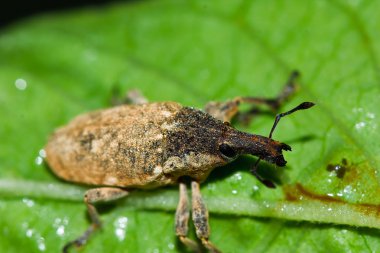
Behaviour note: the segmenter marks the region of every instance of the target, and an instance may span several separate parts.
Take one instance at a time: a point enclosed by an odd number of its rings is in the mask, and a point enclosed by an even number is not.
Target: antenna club
[[[316,104],[312,102],[304,102],[302,103],[298,106],[298,109],[302,110],[304,109],[308,109],[314,106]]]

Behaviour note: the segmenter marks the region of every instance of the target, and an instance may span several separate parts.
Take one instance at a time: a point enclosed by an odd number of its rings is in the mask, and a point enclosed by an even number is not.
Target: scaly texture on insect
[[[285,165],[285,161],[281,153],[282,149],[288,149],[288,146],[268,138],[241,132],[201,111],[172,102],[163,102],[139,105],[124,105],[106,110],[98,111],[82,115],[76,118],[68,125],[57,130],[51,138],[46,148],[48,163],[57,175],[66,180],[85,184],[126,187],[151,188],[159,186],[178,183],[178,178],[182,176],[190,176],[198,181],[203,181],[214,168],[226,164],[239,154],[247,153],[264,158],[281,166]],[[232,157],[224,156],[219,147],[222,143],[233,148],[235,153]]]

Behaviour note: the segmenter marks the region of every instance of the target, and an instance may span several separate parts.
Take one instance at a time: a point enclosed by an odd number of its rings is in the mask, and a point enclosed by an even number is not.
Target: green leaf
[[[379,234],[380,222],[380,180],[378,170],[380,166],[379,125],[380,66],[379,15],[380,2],[374,1],[255,1],[227,1],[214,3],[202,1],[138,1],[106,7],[42,16],[19,23],[2,31],[0,35],[0,140],[0,252],[59,252],[63,245],[79,236],[89,225],[85,207],[81,200],[85,188],[62,182],[53,175],[42,161],[44,146],[50,133],[80,113],[108,106],[114,88],[119,87],[123,92],[136,87],[151,101],[177,101],[185,105],[201,108],[208,101],[230,99],[237,96],[252,96],[273,97],[279,93],[292,69],[299,69],[302,74],[299,92],[280,109],[285,111],[304,101],[313,101],[318,105],[307,111],[298,112],[282,120],[273,137],[292,146],[293,151],[285,154],[289,165],[284,169],[272,168],[261,163],[261,173],[277,174],[284,184],[274,190],[265,188],[248,172],[255,160],[245,156],[225,167],[215,169],[203,186],[202,192],[210,211],[211,241],[225,252],[380,252]],[[176,239],[174,231],[174,212],[178,198],[177,188],[132,193],[129,198],[100,208],[103,227],[80,252],[169,252],[187,251]],[[244,131],[267,135],[273,122],[273,115],[260,115],[247,126],[240,124],[235,126]],[[192,226],[190,237],[195,238]]]

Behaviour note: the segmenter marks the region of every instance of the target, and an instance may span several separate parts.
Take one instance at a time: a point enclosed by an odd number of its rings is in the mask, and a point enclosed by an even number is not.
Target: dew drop
[[[65,226],[68,225],[68,218],[66,217],[62,218],[64,219],[60,218],[56,218],[54,221],[53,226],[56,230],[56,234],[61,237],[64,236],[65,232]]]
[[[65,234],[65,227],[62,225],[58,227],[56,231],[56,234],[61,237]]]
[[[169,243],[168,246],[169,249],[174,249],[175,245],[173,243]]]
[[[35,164],[37,165],[41,165],[43,162],[43,158],[39,156],[37,156],[35,160]]]
[[[41,251],[45,251],[46,250],[45,239],[46,238],[42,237],[40,233],[34,229],[29,227],[29,224],[26,222],[25,221],[22,225],[22,228],[25,229],[25,233],[26,237],[31,238],[33,241],[34,239],[37,244],[37,248]]]
[[[46,153],[44,149],[40,149],[38,153],[38,155],[35,160],[35,164],[37,165],[41,165],[43,163],[45,156],[46,158]]]
[[[347,185],[343,190],[343,193],[347,195],[351,194],[352,190],[352,186],[351,185]]]
[[[27,229],[29,226],[30,225],[26,222],[24,222],[23,224],[22,222],[22,227],[23,229]]]
[[[264,201],[263,204],[266,208],[270,208],[270,206],[268,202],[266,201]]]
[[[33,207],[34,205],[35,204],[33,200],[27,198],[23,198],[22,201],[25,205],[29,207]]]
[[[241,180],[242,178],[242,177],[241,173],[237,173],[236,172],[235,177],[237,180]]]
[[[38,249],[41,251],[45,251],[46,250],[45,239],[43,237],[39,237],[37,240]]]
[[[367,112],[366,116],[370,119],[374,119],[375,118],[375,114],[370,112]]]
[[[253,191],[258,191],[259,189],[260,188],[256,185],[255,185],[252,187]]]
[[[358,131],[359,130],[366,126],[366,123],[364,122],[359,122],[355,124],[355,127]]]
[[[15,83],[15,87],[19,90],[23,91],[24,90],[27,88],[27,83],[24,79],[20,78],[19,78],[17,79],[16,79]]]
[[[287,206],[286,205],[282,205],[280,209],[282,212],[285,212],[287,208]]]
[[[42,148],[39,152],[39,156],[42,158],[45,158],[46,156],[46,151],[43,149]]]
[[[34,232],[34,230],[32,229],[27,229],[25,235],[26,233],[26,236],[30,238],[31,237],[33,236]]]
[[[115,230],[114,232],[116,236],[119,240],[119,241],[123,241],[125,238],[126,231],[128,222],[128,218],[126,217],[120,217],[116,219],[114,223]]]
[[[352,110],[354,113],[363,112],[363,108],[359,107],[360,108],[353,108]]]

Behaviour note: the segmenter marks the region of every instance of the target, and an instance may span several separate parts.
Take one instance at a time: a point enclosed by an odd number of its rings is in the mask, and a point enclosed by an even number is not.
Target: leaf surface
[[[260,173],[278,176],[284,184],[274,190],[265,188],[248,172],[255,159],[243,157],[225,167],[216,169],[201,189],[210,211],[211,241],[225,252],[326,252],[380,252],[379,233],[380,183],[378,171],[380,163],[379,128],[380,88],[379,41],[380,19],[377,13],[380,7],[378,1],[281,1],[271,2],[263,1],[227,1],[215,3],[200,1],[144,1],[42,16],[21,22],[2,31],[0,37],[0,117],[2,125],[0,129],[0,251],[58,252],[64,244],[80,235],[89,225],[81,198],[85,188],[59,181],[41,161],[43,148],[51,131],[80,113],[109,106],[113,88],[119,87],[122,92],[137,87],[151,101],[177,101],[185,105],[201,108],[210,100],[224,100],[239,96],[274,97],[279,93],[291,71],[298,68],[302,74],[299,92],[280,109],[285,111],[304,101],[313,101],[318,105],[310,110],[297,113],[282,120],[273,137],[291,145],[293,151],[285,154],[289,165],[283,170],[261,164]],[[93,237],[81,252],[182,252],[187,250],[177,242],[174,231],[174,212],[178,199],[176,187],[150,192],[137,192],[123,202],[101,208],[101,217],[104,223],[103,229]],[[267,136],[275,115],[268,114],[255,118],[248,126],[237,124],[238,129]],[[195,238],[193,230],[189,236]]]

